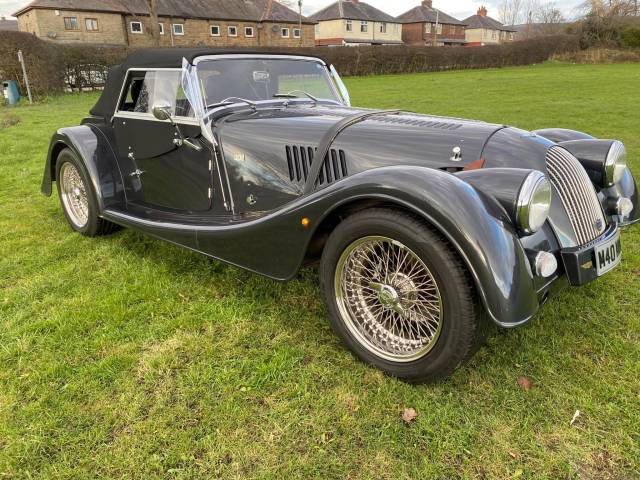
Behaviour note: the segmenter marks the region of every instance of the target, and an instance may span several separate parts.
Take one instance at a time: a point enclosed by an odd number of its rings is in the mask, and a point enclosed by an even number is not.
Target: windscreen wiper
[[[257,104],[249,100],[239,97],[228,97],[220,102],[213,104],[207,106],[207,109],[215,108],[227,105],[231,105],[235,103],[245,103],[250,106],[253,110],[257,110]]]
[[[294,90],[287,93],[280,94],[276,94],[272,97],[277,98],[299,98],[301,94],[309,98],[315,102],[317,104],[320,100],[316,97],[307,92],[300,90]]]

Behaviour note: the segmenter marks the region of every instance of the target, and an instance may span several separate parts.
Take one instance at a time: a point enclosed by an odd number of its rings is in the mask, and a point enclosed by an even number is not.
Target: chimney
[[[422,6],[425,7],[432,8],[433,6],[433,1],[431,0],[422,0]]]
[[[477,14],[478,15],[484,17],[486,17],[488,12],[486,7],[484,6],[482,6],[478,9]]]
[[[349,0],[352,2],[350,3],[357,4],[359,3],[359,0]]]

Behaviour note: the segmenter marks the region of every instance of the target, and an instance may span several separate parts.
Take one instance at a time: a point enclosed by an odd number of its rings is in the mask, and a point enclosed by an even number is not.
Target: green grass
[[[128,230],[103,239],[87,239],[70,232],[56,199],[40,196],[39,185],[50,134],[58,127],[76,124],[97,98],[93,93],[49,100],[44,104],[0,109],[0,119],[18,116],[20,123],[0,121],[0,173],[0,478],[412,478],[483,478],[616,479],[640,477],[640,228],[624,232],[624,263],[611,274],[586,287],[570,290],[549,302],[530,325],[511,331],[492,330],[487,347],[446,382],[430,386],[408,386],[361,364],[339,345],[328,325],[313,270],[305,270],[294,282],[279,284]],[[347,79],[355,106],[388,107],[507,123],[529,129],[556,126],[584,130],[598,136],[621,138],[628,146],[632,169],[640,176],[640,65],[580,66],[548,64],[528,68]],[[403,407],[415,407],[419,417],[406,427],[400,417]],[[520,375],[530,377],[534,388],[525,392],[515,382]],[[572,427],[569,422],[577,409],[582,414]]]

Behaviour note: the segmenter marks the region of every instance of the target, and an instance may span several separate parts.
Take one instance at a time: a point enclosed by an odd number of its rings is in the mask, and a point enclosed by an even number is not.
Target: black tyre
[[[391,375],[412,383],[428,382],[447,377],[474,352],[480,337],[480,319],[474,301],[474,287],[463,264],[447,242],[435,231],[418,218],[400,211],[377,208],[359,212],[345,219],[332,233],[324,249],[319,272],[321,285],[333,329],[347,347],[365,362]]]
[[[58,156],[56,164],[56,179],[58,195],[65,217],[72,228],[83,235],[91,237],[110,234],[120,227],[99,217],[97,199],[89,177],[83,164],[72,150],[65,148]]]

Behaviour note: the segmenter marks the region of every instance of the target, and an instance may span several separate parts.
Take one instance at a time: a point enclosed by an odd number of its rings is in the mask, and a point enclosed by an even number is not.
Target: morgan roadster
[[[587,284],[616,267],[621,259],[620,228],[639,221],[637,184],[626,164],[626,149],[620,141],[596,139],[585,133],[561,129],[530,131],[471,120],[351,107],[348,92],[335,69],[319,58],[294,55],[196,49],[154,49],[135,52],[111,71],[100,99],[80,126],[59,129],[51,141],[41,191],[50,197],[54,180],[66,219],[73,229],[86,236],[106,235],[123,225],[282,282],[294,277],[303,265],[319,262],[319,278],[331,325],[344,344],[362,360],[408,382],[423,382],[445,377],[474,352],[486,317],[503,328],[526,324],[551,295],[565,287]]]

